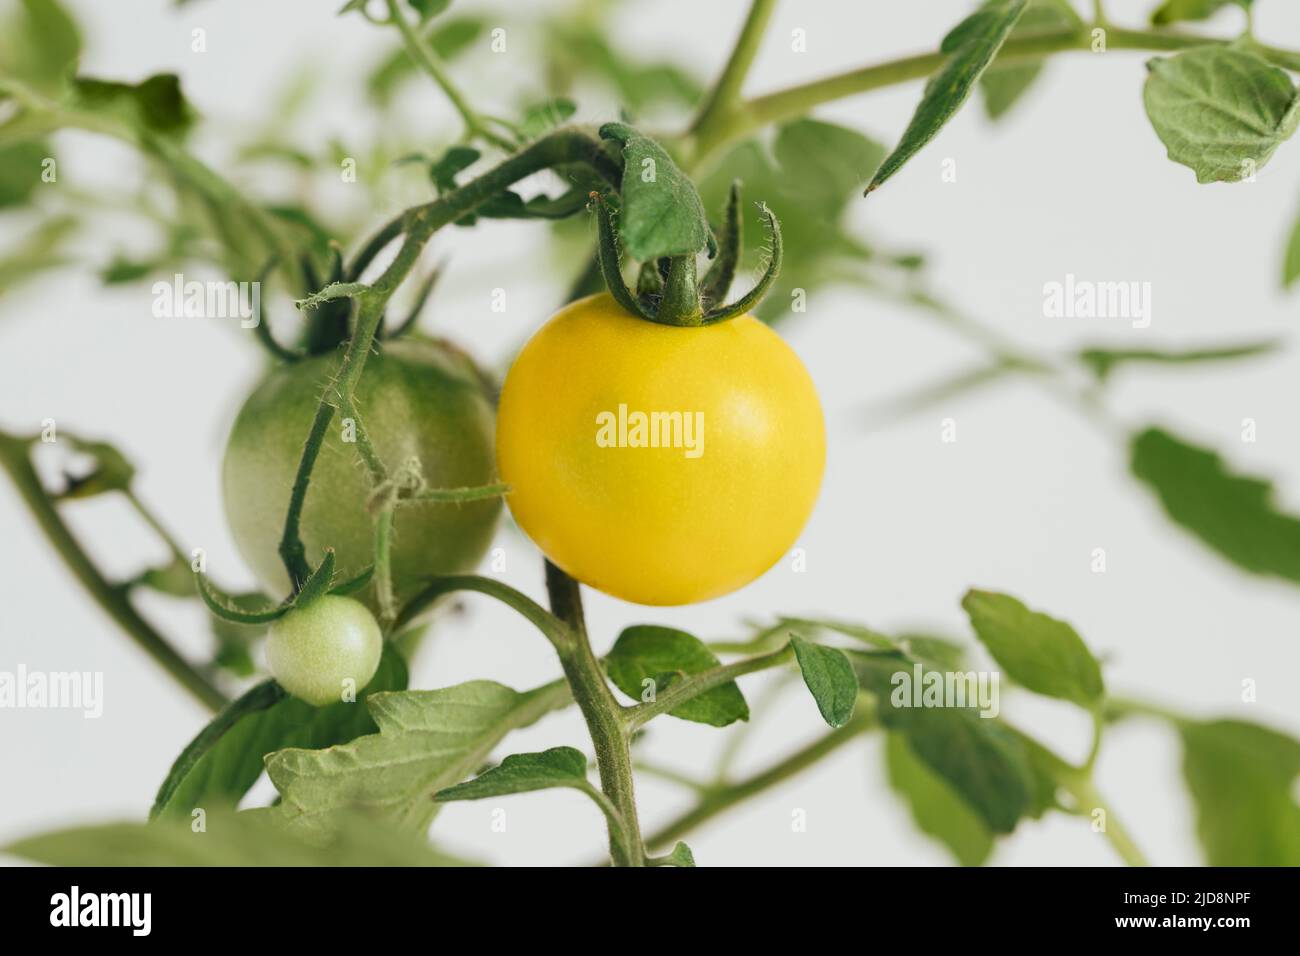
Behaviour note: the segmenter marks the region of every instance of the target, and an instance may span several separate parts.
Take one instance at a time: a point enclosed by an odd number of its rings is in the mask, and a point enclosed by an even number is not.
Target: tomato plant
[[[1151,58],[1134,76],[1151,130],[1186,183],[1255,183],[1300,125],[1300,53],[1257,37],[1252,2],[1150,3],[1150,26],[1116,26],[1099,3],[1011,0],[972,3],[930,48],[753,95],[745,93],[772,26],[776,0],[750,0],[732,49],[708,84],[696,67],[652,59],[622,36],[604,3],[515,5],[491,16],[436,0],[347,0],[343,24],[389,45],[363,81],[369,125],[314,122],[311,77],[294,79],[266,124],[242,122],[219,172],[193,149],[200,116],[174,73],[129,81],[84,74],[77,21],[58,0],[25,0],[0,26],[0,205],[39,224],[0,264],[6,289],[69,263],[74,229],[133,215],[156,243],[96,263],[102,283],[126,292],[152,281],[154,319],[233,318],[264,373],[236,415],[219,469],[229,530],[259,590],[228,591],[220,582],[239,577],[209,544],[175,533],[146,500],[134,463],[115,444],[67,432],[53,416],[0,435],[0,463],[52,548],[103,611],[207,712],[158,788],[150,820],[40,834],[7,848],[22,858],[57,863],[180,862],[450,863],[429,837],[441,805],[555,788],[582,793],[603,825],[603,860],[619,866],[694,866],[685,835],[844,748],[877,737],[881,773],[921,833],[962,864],[988,863],[1006,842],[1037,839],[1030,822],[1056,815],[1128,865],[1147,863],[1142,833],[1119,812],[1102,754],[1116,724],[1155,720],[1176,738],[1203,856],[1214,865],[1300,865],[1300,740],[1260,720],[1205,718],[1157,673],[1147,694],[1124,692],[1114,662],[1124,636],[1074,624],[1004,591],[971,586],[958,601],[968,639],[860,623],[821,610],[822,593],[791,586],[814,611],[764,608],[760,575],[794,553],[820,495],[829,449],[859,426],[827,427],[816,383],[783,335],[811,309],[835,348],[854,351],[825,289],[886,304],[963,342],[979,363],[901,394],[882,414],[890,420],[1014,381],[1049,396],[1123,460],[1144,501],[1226,567],[1289,587],[1300,582],[1300,520],[1273,500],[1272,487],[1113,392],[1117,376],[1270,359],[1279,341],[1086,340],[1049,353],[949,304],[924,253],[866,236],[852,211],[880,189],[918,203],[920,158],[973,96],[1001,123],[1058,54],[1087,54],[1102,70],[1138,51]],[[497,220],[515,220],[570,291],[561,301],[508,298],[531,334],[517,353],[480,365],[462,348],[472,317],[449,309],[434,341],[421,325],[439,273],[458,270],[467,229],[492,235]],[[453,594],[491,599],[516,612],[559,664],[524,691],[487,679],[451,683],[453,641],[430,669],[411,668],[413,625],[439,624]],[[151,173],[109,198],[55,173],[66,130],[109,137],[138,152]],[[161,556],[124,575],[65,513],[74,501],[119,498],[157,539]],[[733,767],[751,719],[770,699],[750,689],[766,673],[772,694],[803,685],[809,742],[742,773]],[[891,147],[854,128],[811,116],[827,103],[914,81],[917,105]],[[714,767],[664,768],[645,758],[646,727],[668,717],[729,735]],[[759,608],[735,640],[705,640],[641,606],[689,605],[726,595]],[[999,705],[1002,678],[1020,695],[1047,698],[1087,732],[1086,743],[1070,751]],[[503,54],[514,29],[532,32],[510,72],[546,98],[514,101],[498,65],[489,82],[462,87],[460,58]],[[580,714],[586,736],[501,756],[506,737],[568,707]],[[1109,282],[1077,292],[1073,273],[1054,291],[1062,315],[1151,301]],[[527,568],[482,560],[498,536],[503,502],[539,553]],[[872,473],[840,474],[856,508],[826,516],[836,533],[854,535],[881,494]],[[153,619],[160,601],[209,617],[213,644],[206,654]],[[445,105],[457,131],[431,133],[403,109],[421,94]],[[644,799],[643,777],[657,772],[689,797],[677,817]],[[583,586],[605,592],[599,614],[637,615],[616,636],[586,623]],[[874,621],[880,582],[860,584],[856,565],[849,602]],[[1300,280],[1300,225],[1281,256],[1284,288]],[[919,484],[929,461],[908,447],[891,466]],[[226,810],[252,800],[263,768],[278,796],[252,812]],[[115,363],[125,388],[151,372],[134,352]],[[1008,231],[995,238],[1010,260],[1031,240]],[[989,568],[1026,565],[988,540]],[[492,248],[493,283],[521,264]],[[1077,618],[1098,602],[1059,596]],[[892,559],[897,540],[858,544]],[[505,288],[492,288],[492,315],[507,311]],[[211,832],[185,828],[213,806]],[[1207,32],[1241,13],[1239,34]],[[1143,222],[1155,245],[1170,222]],[[17,685],[0,671],[0,705]],[[747,746],[773,749],[764,729]],[[453,250],[432,266],[432,244]]]

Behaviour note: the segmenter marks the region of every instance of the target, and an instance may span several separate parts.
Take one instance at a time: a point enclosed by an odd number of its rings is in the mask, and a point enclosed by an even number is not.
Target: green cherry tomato
[[[498,409],[497,452],[501,479],[512,486],[508,504],[521,527],[555,564],[588,585],[626,600],[649,605],[676,605],[713,598],[744,586],[772,566],[795,542],[817,499],[826,456],[823,416],[813,382],[797,356],[774,331],[750,315],[696,329],[661,325],[630,316],[607,295],[596,295],[563,308],[525,345],[506,378]]]
[[[349,689],[354,695],[367,685],[377,671],[382,651],[383,639],[378,623],[365,605],[353,599],[335,595],[324,595],[299,608],[292,609],[270,625],[266,646],[267,658],[272,674],[287,692],[313,705],[322,706],[342,700]]]
[[[391,470],[416,456],[430,488],[477,486],[494,482],[492,407],[469,362],[436,342],[403,339],[386,343],[368,359],[356,391],[356,403],[377,452]],[[235,420],[223,461],[224,506],[238,549],[268,593],[287,594],[290,585],[277,551],[302,450],[320,398],[339,361],[336,355],[322,355],[276,368],[248,398]],[[327,547],[335,548],[340,580],[358,573],[373,561],[373,523],[365,507],[372,488],[343,415],[335,414],[313,472],[300,525],[309,563],[317,565]],[[392,570],[395,595],[399,603],[418,591],[426,577],[472,570],[492,541],[501,506],[498,499],[461,504],[408,503],[397,510],[392,541]],[[375,609],[372,587],[357,596]]]

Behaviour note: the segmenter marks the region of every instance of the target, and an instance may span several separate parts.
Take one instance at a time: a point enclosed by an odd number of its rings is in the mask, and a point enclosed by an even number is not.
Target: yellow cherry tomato
[[[755,580],[791,548],[814,507],[825,465],[824,419],[813,382],[799,358],[774,331],[750,315],[697,329],[661,325],[631,316],[605,293],[572,303],[556,314],[522,349],[504,383],[497,418],[498,470],[512,489],[507,502],[518,524],[555,564],[580,581],[621,599],[649,605],[680,605],[722,596]]]

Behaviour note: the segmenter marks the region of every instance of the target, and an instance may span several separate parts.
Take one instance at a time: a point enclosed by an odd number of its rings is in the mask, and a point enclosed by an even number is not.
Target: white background
[[[881,429],[861,426],[864,407],[978,360],[978,354],[919,315],[848,291],[816,291],[806,314],[782,327],[818,382],[831,431],[822,500],[802,539],[808,572],[780,566],[741,592],[702,606],[652,611],[588,593],[588,618],[599,651],[629,622],[665,622],[710,639],[738,635],[741,620],[788,612],[841,617],[889,630],[914,625],[969,639],[959,597],[972,585],[1008,591],[1072,623],[1105,660],[1108,685],[1200,715],[1236,715],[1300,733],[1300,596],[1291,586],[1242,575],[1169,524],[1154,501],[1126,476],[1122,446],[1029,383],[1001,386]],[[1295,144],[1285,145],[1254,184],[1198,186],[1189,170],[1169,163],[1141,108],[1144,53],[1060,56],[1015,113],[995,128],[972,103],[882,191],[852,208],[856,227],[899,246],[929,251],[943,293],[1027,348],[1047,352],[1097,338],[1141,348],[1289,336],[1297,304],[1279,291],[1281,247],[1298,203]],[[86,265],[28,285],[0,302],[0,426],[32,432],[49,416],[74,433],[112,438],[140,464],[139,490],[188,546],[206,547],[214,573],[231,585],[248,583],[220,513],[218,467],[225,428],[260,367],[250,336],[218,321],[150,319],[148,284],[105,290]],[[207,717],[91,604],[49,548],[8,484],[0,480],[1,669],[103,670],[107,689],[102,719],[55,711],[0,711],[0,840],[71,822],[142,817],[171,761]],[[70,2],[90,38],[83,72],[130,80],[173,69],[207,122],[197,150],[220,169],[229,131],[264,121],[269,89],[313,51],[323,51],[335,98],[317,104],[300,136],[313,145],[371,120],[350,83],[390,45],[382,30],[332,15],[338,1],[106,2]],[[879,740],[869,739],[689,838],[701,864],[946,863],[942,850],[918,836],[883,781]],[[1223,452],[1240,469],[1277,478],[1282,505],[1300,511],[1300,446],[1296,443],[1297,356],[1293,354],[1207,369],[1122,373],[1108,396],[1115,416],[1134,427],[1158,421]],[[438,253],[455,252],[428,325],[497,362],[554,308],[565,280],[538,265],[544,226],[495,223],[437,237]],[[963,0],[911,2],[782,3],[746,88],[750,94],[931,47],[971,6]],[[569,791],[448,807],[433,832],[447,847],[493,862],[536,864],[593,860],[603,847],[603,822],[585,798]],[[1113,731],[1099,765],[1099,786],[1154,862],[1182,865],[1199,861],[1172,734],[1138,722]],[[466,615],[445,624],[419,661],[412,685],[430,688],[486,676],[523,689],[558,673],[547,644],[508,610],[476,596]],[[667,51],[709,76],[720,64],[742,17],[743,3],[633,0],[619,13],[619,37],[648,51]],[[1152,282],[1155,321],[1143,331],[1122,320],[1044,319],[1041,287],[1065,277]],[[1113,851],[1082,822],[1056,817],[1023,825],[994,856],[1002,864],[1113,864]],[[93,503],[67,510],[105,566],[124,574],[162,552],[119,502]],[[74,133],[60,139],[61,180],[90,189],[127,191],[146,172],[122,147]],[[757,768],[825,730],[809,697],[792,692],[761,719],[740,766]],[[920,92],[912,83],[829,105],[816,113],[894,142]],[[723,733],[667,719],[654,724],[646,754],[681,770],[707,772]],[[1086,748],[1086,726],[1070,709],[1020,697],[1003,701],[1008,715],[1077,758]],[[458,74],[502,109],[527,87],[528,74],[484,53]],[[207,647],[200,610],[157,597],[145,610],[194,652]],[[585,742],[581,721],[568,712],[508,740],[511,751]],[[1266,41],[1300,46],[1300,8],[1277,0],[1260,0],[1257,31]],[[445,101],[416,84],[410,121],[437,145],[456,131]],[[508,581],[539,597],[541,564],[528,544],[504,530]],[[639,789],[647,831],[687,804],[681,790],[647,779]],[[101,230],[78,247],[97,266],[130,232]],[[581,119],[607,118],[615,103],[581,103]],[[1232,33],[1241,15],[1232,9],[1203,29]],[[490,290],[507,288],[508,312],[490,311]],[[192,28],[207,29],[207,53],[190,52]],[[940,419],[956,419],[958,441],[940,442]],[[489,830],[495,805],[508,811],[507,833]],[[1090,572],[1091,551],[1106,548],[1107,573]],[[1241,702],[1242,679],[1258,682],[1258,703]],[[793,29],[806,30],[808,53],[790,52]],[[1258,422],[1258,442],[1241,442],[1242,419]],[[940,182],[943,159],[957,161],[957,183]],[[807,833],[791,832],[794,809],[807,811]],[[369,222],[383,221],[397,206],[370,211]],[[517,49],[541,41],[516,31]]]

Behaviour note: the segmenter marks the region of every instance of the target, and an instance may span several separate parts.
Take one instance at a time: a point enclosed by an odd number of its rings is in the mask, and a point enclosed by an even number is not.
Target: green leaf
[[[162,820],[147,824],[135,822],[76,827],[37,835],[0,848],[1,852],[51,866],[348,866],[457,866],[466,862],[436,851],[424,841],[356,814],[346,816],[330,840],[310,845],[277,827],[260,811],[235,813],[215,807],[205,813],[204,829],[195,832],[189,820]]]
[[[1300,772],[1300,741],[1256,724],[1235,720],[1219,720],[1207,722],[1185,722],[1178,725],[1184,748],[1183,772],[1196,807],[1197,831],[1210,866],[1300,866],[1300,806],[1297,802],[1296,782]]]
[[[627,628],[620,635],[606,658],[606,671],[616,686],[631,698],[640,700],[647,680],[654,681],[656,694],[666,689],[662,679],[667,675],[692,675],[720,666],[720,661],[701,641],[686,632],[660,626],[640,625]],[[721,727],[749,717],[748,704],[734,681],[710,690],[670,711],[669,715],[685,720]]]
[[[791,643],[805,683],[816,702],[821,715],[832,728],[839,728],[848,722],[853,714],[859,689],[855,673],[847,656],[838,649],[811,643],[798,636],[792,636]]]
[[[591,788],[587,775],[588,760],[582,752],[572,747],[557,747],[538,753],[515,754],[507,757],[496,767],[487,770],[473,779],[442,790],[434,795],[435,801],[444,802],[480,799],[560,787],[574,788],[586,791]]]
[[[952,54],[949,60],[928,83],[922,98],[899,144],[875,173],[866,190],[867,194],[874,191],[890,178],[917,152],[930,141],[967,100],[976,82],[988,67],[1025,10],[1027,0],[1008,0],[998,5],[981,9],[957,26],[944,40],[942,49]]]
[[[76,24],[57,0],[21,0],[0,24],[0,72],[18,78],[46,95],[56,95],[72,75],[81,52],[81,39]]]
[[[913,753],[904,736],[896,733],[887,733],[885,743],[886,767],[890,786],[906,804],[918,829],[942,843],[960,864],[966,866],[979,866],[987,861],[993,849],[993,836],[981,818],[953,789],[946,781],[935,773]]]
[[[629,256],[642,261],[661,257],[696,253],[712,247],[713,238],[702,201],[692,181],[682,173],[659,144],[623,123],[607,123],[600,128],[600,136],[623,144],[624,168],[621,187],[622,207],[618,222],[619,233]]]
[[[52,156],[49,144],[34,141],[19,143],[0,149],[0,209],[22,205],[27,202],[41,183],[45,160]]]
[[[129,460],[113,444],[73,438],[70,442],[77,452],[94,458],[93,467],[83,474],[64,473],[65,485],[59,495],[59,499],[84,499],[110,492],[128,491],[136,471]]]
[[[1265,165],[1279,145],[1294,133],[1300,120],[1300,99],[1288,74],[1252,52],[1238,47],[1204,46],[1148,62],[1149,75],[1143,91],[1146,111],[1171,160],[1193,169],[1199,183],[1240,181]]]
[[[1255,357],[1276,351],[1282,344],[1280,340],[1266,340],[1239,345],[1183,350],[1138,349],[1089,347],[1076,352],[1076,359],[1089,368],[1099,381],[1106,381],[1117,366],[1128,364],[1149,364],[1172,365],[1197,364]]]
[[[438,809],[432,795],[464,779],[482,765],[507,732],[529,725],[570,700],[566,685],[556,683],[523,694],[492,681],[474,681],[437,690],[424,690],[374,694],[366,701],[379,732],[322,750],[284,749],[266,758],[267,771],[283,798],[277,806],[267,811],[288,827],[309,834],[328,834],[335,828],[337,814],[355,805],[385,820],[423,832]]]
[[[851,638],[873,648],[884,650],[894,649],[897,645],[893,639],[867,626],[832,619],[783,617],[778,620],[775,628],[802,632],[807,635],[823,632],[830,632]]]
[[[742,180],[747,198],[765,201],[782,223],[784,266],[773,290],[755,311],[769,321],[789,314],[793,289],[806,290],[861,274],[871,258],[871,252],[847,232],[849,204],[858,196],[861,184],[878,166],[885,153],[884,147],[854,130],[810,119],[800,119],[779,127],[771,150],[757,140],[743,143],[724,155],[699,186],[708,210],[725,208],[734,180]],[[742,232],[750,236],[762,235],[763,219],[754,201],[740,204]],[[741,271],[761,268],[767,253],[761,244],[751,241],[741,254]]]
[[[665,856],[647,859],[647,864],[651,866],[694,867],[696,866],[692,851],[684,842],[678,841],[672,851]]]
[[[188,817],[194,808],[236,804],[261,776],[264,756],[287,747],[329,747],[375,731],[375,725],[364,701],[373,692],[402,690],[407,684],[407,670],[401,655],[386,644],[378,670],[355,703],[339,702],[318,708],[289,696],[272,680],[257,685],[218,714],[179,755],[159,790],[149,817]]]
[[[199,596],[213,616],[234,624],[252,626],[268,624],[287,613],[290,608],[288,604],[271,604],[258,607],[247,607],[247,602],[241,602],[234,596],[217,587],[205,573],[195,573],[194,576]]]
[[[613,89],[612,100],[621,104],[633,115],[643,115],[660,106],[694,108],[701,102],[703,91],[699,82],[686,70],[671,62],[642,60],[634,49],[615,48],[609,37],[626,36],[625,31],[616,29],[601,13],[612,11],[611,5],[586,7],[579,16],[559,6],[541,25],[545,33],[539,38],[548,60],[548,73],[560,81],[555,92],[572,93],[575,87],[597,83],[601,89]]]
[[[410,7],[420,15],[421,20],[427,20],[445,11],[450,5],[451,0],[407,0]]]
[[[137,85],[80,77],[73,81],[72,106],[100,115],[110,115],[134,129],[147,133],[173,137],[183,136],[194,122],[195,114],[181,91],[179,78],[174,74],[160,74],[149,77]]]
[[[846,200],[856,192],[856,187],[879,168],[886,151],[884,146],[852,130],[832,124],[806,118],[787,123],[778,130],[773,147],[774,156],[783,174],[799,183],[800,202],[809,204],[813,213],[825,219],[833,219],[847,205]],[[751,183],[746,186],[754,198],[775,206],[766,196],[753,192]],[[778,215],[784,215],[784,210],[777,209]]]
[[[1149,428],[1132,439],[1130,467],[1134,475],[1156,493],[1170,519],[1199,538],[1204,544],[1244,570],[1300,583],[1300,518],[1275,511],[1272,485],[1269,480],[1232,473],[1216,452],[1192,445],[1159,428]]]
[[[972,589],[965,596],[962,603],[980,640],[1011,679],[1033,692],[1074,702],[1086,708],[1093,706],[1105,692],[1099,665],[1080,637],[1069,624],[1030,609],[1010,595]]]
[[[1166,0],[1163,4],[1152,13],[1151,20],[1152,25],[1160,26],[1182,21],[1206,20],[1222,8],[1231,5],[1235,5],[1249,9],[1252,0]]]
[[[948,784],[994,833],[1010,833],[1023,816],[1034,814],[1038,810],[1036,776],[1025,749],[1017,737],[995,719],[984,717],[972,707],[914,706],[906,690],[918,676],[923,683],[928,669],[899,652],[846,651],[863,689],[876,696],[879,719],[885,728],[903,735],[917,758]]]
[[[1000,65],[996,59],[981,77],[979,85],[985,111],[990,119],[997,120],[1007,113],[1021,98],[1042,72],[1043,64],[1041,59]],[[1056,0],[1031,0],[1023,15],[1010,34],[1011,40],[1035,34],[1079,25],[1078,18],[1068,6]]]

